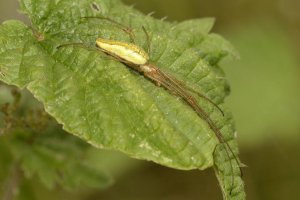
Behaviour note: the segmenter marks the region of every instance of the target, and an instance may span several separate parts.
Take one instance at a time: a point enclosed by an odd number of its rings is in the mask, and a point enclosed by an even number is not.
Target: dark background
[[[300,195],[300,117],[300,71],[299,67],[300,59],[300,0],[294,0],[185,0],[124,0],[128,5],[134,4],[136,8],[146,13],[155,11],[154,17],[159,18],[167,16],[169,21],[181,21],[187,19],[203,17],[216,17],[216,24],[213,31],[226,37],[237,49],[240,53],[242,59],[235,61],[224,60],[221,64],[231,85],[231,95],[226,99],[226,103],[231,109],[235,118],[238,135],[241,159],[248,167],[244,169],[244,177],[248,199],[278,200],[287,199],[297,199]],[[58,187],[55,192],[47,190],[41,186],[37,194],[42,199],[104,199],[111,200],[122,199],[139,200],[162,199],[166,200],[201,199],[221,199],[221,193],[212,170],[198,171],[180,171],[167,168],[149,162],[133,160],[117,153],[107,153],[106,157],[109,168],[115,179],[115,184],[106,190],[63,191]],[[0,22],[9,19],[25,19],[17,11],[18,4],[16,0],[0,0]]]

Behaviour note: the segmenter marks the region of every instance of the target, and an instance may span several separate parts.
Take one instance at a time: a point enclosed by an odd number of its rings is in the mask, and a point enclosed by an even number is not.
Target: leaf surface
[[[7,21],[0,26],[0,61],[1,79],[5,82],[22,88],[26,87],[36,98],[44,104],[46,111],[62,124],[64,129],[97,147],[121,151],[135,158],[149,160],[169,167],[186,170],[195,169],[205,169],[214,165],[216,170],[225,199],[233,198],[244,199],[243,185],[236,162],[226,154],[225,150],[205,121],[200,118],[186,103],[163,88],[157,86],[147,79],[119,62],[112,59],[101,52],[93,50],[95,40],[99,37],[121,41],[130,42],[129,37],[120,28],[105,20],[83,18],[89,16],[103,16],[108,17],[134,29],[136,45],[146,48],[147,42],[145,34],[142,30],[143,25],[150,36],[151,48],[150,57],[151,63],[179,78],[186,84],[206,95],[220,106],[225,112],[224,118],[217,109],[202,98],[197,99],[202,108],[208,113],[236,154],[237,145],[233,135],[234,129],[231,113],[223,106],[224,99],[228,92],[228,86],[224,79],[219,78],[224,76],[223,72],[218,65],[218,61],[225,55],[235,55],[229,43],[222,38],[208,33],[213,23],[213,19],[193,20],[176,24],[161,21],[145,15],[134,9],[124,5],[116,0],[59,0],[53,1],[31,0],[22,0],[21,4],[22,10],[31,19],[33,30],[19,21]],[[57,49],[58,45],[77,41],[91,48],[83,48],[79,46],[68,46]],[[214,62],[203,57],[199,52],[212,57]],[[214,46],[215,42],[219,42],[221,50]],[[205,48],[200,49],[203,44]]]

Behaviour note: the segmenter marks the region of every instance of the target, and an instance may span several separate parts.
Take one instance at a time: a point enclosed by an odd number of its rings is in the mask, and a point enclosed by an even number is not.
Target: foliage
[[[226,112],[224,117],[210,104],[202,99],[198,99],[203,109],[207,111],[233,150],[237,155],[237,146],[234,137],[234,128],[231,113],[222,105],[229,90],[222,71],[218,65],[219,61],[226,56],[236,57],[236,53],[229,43],[220,36],[208,33],[213,25],[213,19],[190,20],[179,23],[169,23],[146,16],[131,7],[125,6],[117,0],[89,0],[85,1],[75,0],[46,1],[38,0],[22,0],[21,4],[22,10],[31,20],[32,28],[18,21],[7,21],[0,26],[0,62],[1,78],[5,83],[29,90],[43,105],[46,111],[62,125],[64,129],[96,147],[121,151],[135,158],[150,160],[163,165],[179,169],[205,169],[214,165],[225,199],[244,199],[243,183],[240,176],[238,163],[232,158],[228,158],[223,145],[220,145],[216,137],[205,121],[199,118],[189,106],[164,89],[158,87],[142,76],[127,68],[122,64],[109,58],[102,53],[92,50],[96,38],[100,37],[129,42],[128,36],[117,27],[104,20],[83,18],[89,16],[103,16],[111,18],[134,29],[135,42],[145,49],[147,42],[142,26],[149,32],[151,39],[150,60],[162,69],[171,73],[194,89],[202,92],[219,105]],[[23,138],[26,133],[21,132],[21,140],[14,142],[15,155],[26,176],[30,176],[32,171],[40,175],[42,182],[50,187],[57,181],[70,186],[77,185],[78,179],[92,185],[101,185],[98,180],[105,185],[108,181],[107,177],[101,175],[95,176],[87,166],[71,158],[83,150],[71,142],[71,147],[66,146],[53,135],[42,134],[44,138],[40,144],[35,137]],[[84,48],[77,46],[57,47],[68,42],[80,42],[86,44],[91,48]],[[58,169],[64,174],[63,178],[56,173]],[[10,144],[15,139],[8,139]],[[15,132],[13,136],[18,138]]]
[[[78,186],[101,187],[106,187],[111,184],[112,180],[109,176],[105,174],[102,170],[92,167],[92,160],[88,161],[86,153],[90,147],[82,141],[70,135],[63,132],[61,128],[44,110],[41,106],[25,92],[21,93],[15,88],[9,88],[6,86],[2,85],[1,90],[4,94],[11,90],[13,95],[13,101],[9,101],[2,105],[2,113],[1,118],[5,122],[2,126],[1,132],[0,149],[0,157],[1,169],[0,178],[3,188],[3,196],[8,195],[9,189],[14,189],[10,182],[15,178],[21,179],[21,177],[32,178],[36,175],[43,184],[49,189],[54,188],[57,183],[68,189],[77,188]],[[10,95],[6,93],[6,98]],[[16,172],[19,177],[16,177]],[[22,183],[22,180],[17,181]]]

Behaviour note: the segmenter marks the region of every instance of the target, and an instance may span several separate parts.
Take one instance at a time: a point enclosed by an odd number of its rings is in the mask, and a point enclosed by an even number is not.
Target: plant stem
[[[19,185],[23,176],[23,174],[20,168],[20,164],[21,163],[17,162],[13,165],[11,172],[10,176],[9,176],[5,185],[4,184],[2,200],[12,200],[16,198],[14,197],[18,194],[19,186]]]

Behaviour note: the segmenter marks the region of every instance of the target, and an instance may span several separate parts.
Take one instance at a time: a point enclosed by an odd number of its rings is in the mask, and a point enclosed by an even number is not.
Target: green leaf
[[[25,134],[21,133],[12,132],[9,136],[5,136],[0,143],[1,147],[6,147],[14,160],[20,162],[20,167],[23,171],[26,178],[30,178],[37,176],[44,185],[49,188],[53,188],[57,184],[63,187],[72,189],[81,186],[95,187],[99,188],[108,186],[112,183],[112,179],[100,169],[94,168],[86,157],[86,153],[90,148],[88,145],[70,135],[67,135],[61,131],[54,132],[56,131],[51,130],[44,133],[39,136],[34,143],[29,143],[20,136]],[[3,156],[1,151],[1,157],[5,158],[5,154]],[[1,163],[1,168],[6,166]],[[9,163],[8,160],[5,164]]]
[[[144,25],[151,38],[151,47],[150,58],[152,63],[182,79],[187,84],[200,91],[222,107],[225,112],[225,118],[213,106],[203,99],[198,99],[201,106],[211,117],[233,150],[237,155],[237,145],[234,139],[234,128],[231,114],[223,105],[224,99],[228,92],[228,86],[224,79],[219,78],[224,76],[223,72],[216,63],[225,55],[216,53],[219,49],[210,44],[214,44],[215,40],[220,42],[222,52],[231,53],[231,46],[220,37],[208,33],[212,25],[212,19],[190,21],[177,24],[165,22],[144,15],[131,7],[125,6],[117,0],[61,0],[53,1],[31,0],[22,0],[21,4],[22,10],[28,15],[31,20],[34,31],[19,21],[9,21],[2,24],[0,28],[0,67],[3,81],[22,88],[26,87],[36,98],[44,104],[46,111],[52,115],[63,127],[67,131],[100,148],[119,150],[135,158],[150,160],[169,167],[186,170],[193,169],[205,169],[214,165],[216,170],[225,199],[244,199],[243,183],[238,172],[238,164],[226,154],[225,150],[205,121],[198,117],[196,113],[181,100],[164,89],[158,87],[141,75],[134,72],[119,62],[109,58],[102,53],[75,46],[70,46],[57,49],[59,45],[70,42],[80,42],[93,46],[97,37],[129,42],[129,37],[117,27],[106,21],[97,19],[89,20],[82,18],[88,16],[106,16],[133,28],[137,45],[145,48],[148,44],[142,28]],[[200,55],[199,51],[214,58],[214,66]],[[206,48],[200,49],[202,43]],[[92,9],[96,6],[100,9]]]
[[[231,44],[222,37],[220,35],[214,34],[209,34],[205,39],[198,47],[200,56],[206,60],[209,64],[214,66],[218,64],[222,58],[226,57],[226,56],[230,59],[235,59],[239,58],[239,54]]]
[[[72,189],[78,186],[84,186],[101,188],[109,186],[112,182],[111,178],[104,171],[100,165],[95,165],[93,160],[89,158],[90,150],[94,148],[78,138],[64,132],[59,125],[49,118],[47,114],[41,110],[40,105],[29,93],[25,91],[21,93],[14,92],[11,95],[7,94],[5,104],[0,104],[1,109],[0,118],[4,123],[0,125],[1,130],[0,151],[0,163],[1,167],[0,182],[4,192],[9,190],[9,184],[17,175],[20,183],[15,185],[23,185],[22,174],[29,180],[37,176],[45,187],[52,188],[58,184],[62,187]],[[17,90],[13,87],[2,85],[1,90],[5,91],[10,88],[14,91]],[[16,100],[10,100],[9,96],[16,98],[21,97],[22,101],[16,104]],[[22,173],[16,173],[17,169],[22,169]],[[72,176],[68,175],[72,172]],[[31,105],[26,104],[30,102]]]

